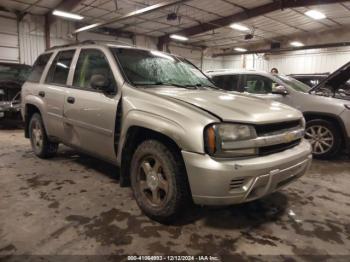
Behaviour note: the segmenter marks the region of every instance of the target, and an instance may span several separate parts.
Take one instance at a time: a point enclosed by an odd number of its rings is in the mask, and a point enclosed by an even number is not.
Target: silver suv
[[[87,43],[74,46],[58,47],[47,51],[37,59],[32,73],[22,90],[22,113],[25,120],[25,136],[30,139],[33,150],[38,157],[46,158],[55,155],[59,142],[120,166],[120,182],[122,186],[131,185],[136,201],[145,214],[159,221],[170,221],[182,213],[189,203],[204,205],[227,205],[254,200],[279,189],[304,174],[311,163],[311,145],[303,139],[305,122],[299,111],[279,103],[237,94],[231,94],[218,90],[204,74],[185,59],[162,52],[128,47]]]
[[[312,88],[297,80],[289,76],[268,73],[263,71],[251,70],[217,70],[206,72],[218,86],[225,90],[236,91],[253,95],[257,97],[280,102],[296,108],[302,111],[307,122],[306,127],[306,133],[305,137],[309,140],[313,148],[313,153],[316,158],[328,159],[337,155],[342,150],[350,147],[350,83],[348,81],[350,77],[350,63],[330,75],[316,86]]]

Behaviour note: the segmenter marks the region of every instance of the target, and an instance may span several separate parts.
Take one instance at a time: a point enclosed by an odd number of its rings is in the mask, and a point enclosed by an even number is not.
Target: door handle
[[[74,104],[75,100],[75,98],[73,97],[68,97],[67,100],[68,103],[73,104]]]
[[[43,91],[39,91],[38,95],[41,97],[45,97],[45,92]]]

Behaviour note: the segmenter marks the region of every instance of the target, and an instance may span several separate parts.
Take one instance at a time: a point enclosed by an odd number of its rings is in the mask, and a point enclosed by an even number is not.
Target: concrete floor
[[[271,195],[262,200],[242,205],[223,208],[198,208],[189,214],[190,219],[177,226],[164,226],[153,221],[142,215],[135,202],[129,188],[119,188],[115,167],[98,160],[79,155],[65,147],[61,147],[58,156],[51,160],[42,160],[35,157],[31,151],[29,141],[23,138],[23,130],[0,130],[0,255],[25,254],[103,254],[107,255],[114,254],[197,254],[218,255],[239,254],[239,256],[256,255],[346,255],[350,256],[350,159],[330,161],[314,161],[311,169],[307,175],[282,191]]]

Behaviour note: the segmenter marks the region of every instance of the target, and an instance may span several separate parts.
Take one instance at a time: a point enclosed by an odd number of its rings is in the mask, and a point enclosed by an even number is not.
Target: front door
[[[65,99],[64,112],[64,125],[66,140],[68,143],[84,150],[90,153],[104,158],[113,161],[115,160],[114,139],[115,124],[119,97],[115,94],[107,94],[100,90],[94,88],[91,84],[91,79],[97,75],[102,75],[107,78],[111,86],[117,91],[116,82],[111,69],[110,63],[102,50],[98,49],[81,49],[79,56],[77,60],[75,70],[72,81],[72,85],[67,92]]]
[[[290,104],[290,101],[287,96],[286,96],[279,94],[273,94],[273,89],[274,87],[280,85],[271,79],[267,77],[260,75],[251,74],[247,74],[243,76],[242,86],[243,92],[262,98],[277,101],[286,104]]]

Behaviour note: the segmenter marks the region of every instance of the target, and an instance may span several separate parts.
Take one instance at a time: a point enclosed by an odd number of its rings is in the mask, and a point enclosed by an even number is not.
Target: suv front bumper
[[[205,154],[200,154],[184,151],[182,153],[185,163],[193,199],[196,204],[205,205],[225,205],[236,204],[253,200],[262,197],[279,189],[305,174],[311,163],[312,157],[310,144],[304,138],[300,144],[290,149],[277,153],[266,156],[238,160],[214,159]]]

